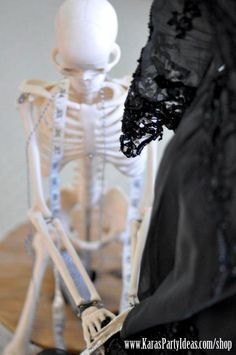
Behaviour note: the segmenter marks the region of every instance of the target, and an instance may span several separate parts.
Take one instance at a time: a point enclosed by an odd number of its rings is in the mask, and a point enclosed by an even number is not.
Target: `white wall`
[[[50,51],[54,44],[54,18],[57,10],[62,1],[58,0],[5,0],[1,0],[0,23],[0,123],[0,217],[0,238],[9,230],[25,219],[27,207],[26,188],[25,141],[21,122],[15,110],[15,102],[17,95],[17,86],[23,79],[38,78],[49,80],[56,80],[58,76],[50,62]],[[119,20],[119,34],[118,41],[122,50],[122,59],[118,66],[113,70],[112,76],[120,76],[134,72],[141,47],[145,44],[147,36],[147,26],[149,10],[151,5],[151,0],[110,0],[117,12]]]

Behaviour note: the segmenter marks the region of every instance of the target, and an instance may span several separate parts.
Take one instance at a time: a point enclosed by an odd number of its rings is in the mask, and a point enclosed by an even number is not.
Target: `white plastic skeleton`
[[[131,253],[131,276],[128,293],[129,307],[118,315],[117,317],[113,318],[111,322],[94,334],[93,340],[88,344],[86,349],[81,354],[85,355],[96,354],[105,355],[105,350],[104,345],[107,341],[110,338],[121,330],[126,317],[131,309],[139,302],[137,294],[141,260],[147,236],[151,215],[153,201],[154,185],[158,163],[158,157],[156,153],[156,143],[152,142],[148,147],[148,156],[147,167],[148,175],[146,175],[146,183],[144,197],[140,202],[140,220],[133,220],[132,224],[131,233],[132,250]],[[165,146],[169,138],[167,137],[161,145]]]
[[[102,307],[100,298],[83,265],[75,249],[94,250],[118,237],[124,239],[124,261],[123,274],[124,282],[123,301],[127,295],[127,288],[130,278],[130,251],[129,228],[131,219],[139,219],[137,203],[140,197],[142,175],[145,168],[146,157],[131,159],[126,159],[119,150],[120,121],[122,116],[124,100],[127,94],[128,80],[107,80],[106,75],[119,60],[121,51],[115,41],[117,33],[117,19],[114,10],[106,0],[67,0],[59,10],[56,23],[57,43],[58,48],[52,51],[52,59],[61,73],[68,74],[69,78],[57,84],[49,84],[39,81],[28,81],[22,84],[18,108],[23,121],[26,133],[32,195],[32,207],[29,212],[29,217],[37,232],[34,238],[35,264],[25,303],[14,338],[4,351],[4,355],[25,355],[29,353],[29,341],[43,276],[50,256],[55,266],[56,282],[59,272],[75,305],[83,311],[82,318],[85,339],[88,345],[101,328],[103,319],[115,317],[111,313]],[[69,227],[57,213],[59,203],[57,174],[66,164],[73,161],[77,163],[74,187],[71,191],[74,201],[72,205],[76,217],[78,203],[81,223],[80,236],[94,233],[88,227],[92,214],[92,210],[99,207],[103,191],[103,163],[110,163],[126,176],[131,178],[131,198],[133,202],[126,216],[127,203],[122,193],[116,189],[107,194],[107,209],[118,210],[122,217],[115,215],[106,228],[107,234],[103,231],[101,239],[94,242],[91,234],[87,240],[76,239],[68,232]],[[63,298],[57,281],[53,305],[55,326],[56,343],[57,347],[64,347],[61,335],[64,320],[63,311]],[[79,290],[60,251],[64,249],[78,271],[89,296],[89,302]],[[52,195],[51,202],[55,199],[51,209],[47,206],[43,190],[42,177],[49,177]],[[114,194],[118,197],[118,207],[108,204],[114,200]],[[104,215],[106,214],[106,196],[103,201]],[[57,62],[59,53],[62,63]]]

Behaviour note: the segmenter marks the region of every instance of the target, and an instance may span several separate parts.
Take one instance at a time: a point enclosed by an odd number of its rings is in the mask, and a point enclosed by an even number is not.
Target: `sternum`
[[[100,117],[100,112],[95,105],[89,105],[81,104],[80,115],[80,120],[83,131],[82,145],[83,153],[81,159],[79,159],[76,169],[76,175],[75,186],[77,190],[81,213],[82,213],[83,232],[84,238],[88,241],[90,241],[94,238],[92,234],[94,230],[93,225],[94,209],[95,205],[100,211],[101,206],[100,202],[102,197],[104,181],[103,183],[104,173],[104,155],[97,154],[96,143],[96,130],[97,122]],[[91,263],[91,256],[86,255],[86,267],[90,267]]]

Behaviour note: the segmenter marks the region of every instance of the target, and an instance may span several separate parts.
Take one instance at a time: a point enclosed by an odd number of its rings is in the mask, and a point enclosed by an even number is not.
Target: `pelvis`
[[[127,198],[121,189],[114,187],[108,190],[97,202],[96,204],[89,209],[83,207],[78,200],[78,190],[71,188],[65,188],[61,191],[62,221],[66,229],[73,235],[73,239],[77,240],[76,246],[80,246],[85,249],[91,250],[96,249],[114,239],[119,239],[119,236],[124,232],[127,227],[127,222],[128,202]]]

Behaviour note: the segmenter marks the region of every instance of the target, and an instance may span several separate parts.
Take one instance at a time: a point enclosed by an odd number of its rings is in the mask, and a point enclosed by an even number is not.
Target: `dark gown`
[[[168,145],[161,163],[156,181],[154,203],[150,226],[142,259],[138,294],[140,303],[131,310],[126,319],[120,334],[113,336],[106,344],[106,354],[141,354],[146,352],[138,350],[124,350],[124,339],[139,339],[143,336],[153,340],[165,337],[169,339],[186,338],[190,340],[214,340],[214,338],[233,341],[233,351],[221,350],[181,350],[178,354],[236,354],[236,348],[236,87],[236,0],[154,0],[151,11],[149,39],[141,55],[125,105],[125,111],[122,123],[121,149],[128,158],[141,154],[143,148],[152,140],[161,139],[164,126],[175,131],[175,136]],[[167,350],[154,350],[148,352],[162,355],[174,352]]]
[[[175,131],[175,136],[168,145],[161,163],[156,181],[154,203],[150,226],[142,259],[138,294],[140,303],[131,310],[123,326],[121,338],[136,338],[143,335],[156,337],[167,334],[171,339],[174,335],[200,339],[212,339],[216,337],[233,341],[235,347],[231,353],[236,354],[236,93],[236,0],[155,0],[151,9],[150,34],[147,44],[143,50],[125,105],[125,111],[122,124],[121,149],[127,157],[135,157],[152,140],[161,139],[164,126]],[[214,350],[204,353],[219,354],[227,354],[226,350]],[[185,354],[199,354],[203,352],[193,351]],[[170,352],[155,351],[159,354],[165,354]]]

